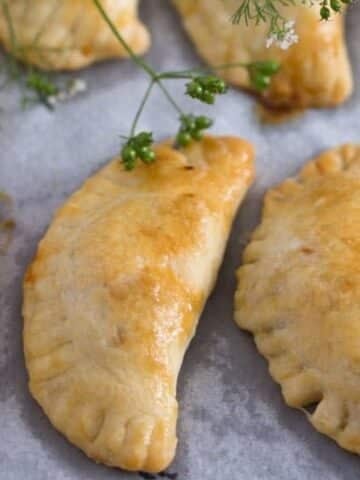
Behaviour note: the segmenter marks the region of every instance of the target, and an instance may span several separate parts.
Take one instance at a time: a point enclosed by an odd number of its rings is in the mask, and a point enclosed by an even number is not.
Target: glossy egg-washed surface
[[[157,161],[151,166],[140,165],[133,172],[125,172],[117,158],[87,181],[57,213],[39,248],[36,256],[25,277],[24,292],[24,345],[31,391],[57,429],[97,461],[131,470],[159,471],[167,467],[175,453],[177,412],[176,381],[185,351],[192,337],[205,302],[214,284],[235,212],[253,178],[252,147],[241,139],[207,137],[181,152],[165,144],[156,147]]]
[[[47,70],[70,70],[87,66],[95,61],[110,58],[127,56],[127,54],[98,12],[92,0],[9,0],[7,6],[12,25],[10,29],[9,19],[3,7],[0,13],[0,40],[6,49],[10,51],[20,59],[26,62]],[[143,53],[149,46],[149,35],[137,16],[137,0],[103,0],[102,5],[132,49],[139,54]]]
[[[258,349],[268,359],[271,376],[281,385],[284,398],[291,407],[303,407],[316,403],[316,409],[307,416],[316,429],[334,439],[343,447],[359,454],[360,450],[360,348],[360,327],[359,323],[360,305],[360,146],[348,145],[326,152],[305,167],[296,178],[287,180],[266,195],[262,222],[255,232],[244,254],[244,264],[238,271],[238,289],[236,295],[236,320],[239,325],[253,333]]]
[[[266,41],[269,27],[268,23],[246,25],[243,19],[239,25],[232,25],[231,17],[240,5],[239,0],[173,0],[183,19],[184,25],[199,52],[211,66],[240,62],[252,62],[266,60],[277,60],[281,66],[280,72],[274,76],[270,87],[262,96],[263,102],[272,107],[297,108],[335,106],[348,98],[352,90],[352,78],[343,31],[343,15],[337,14],[328,22],[320,21],[319,5],[317,3],[312,7],[300,5],[279,8],[284,17],[295,21],[295,28],[300,40],[285,51],[275,46],[266,49]],[[240,67],[218,71],[231,84],[248,89],[251,88],[246,70]]]

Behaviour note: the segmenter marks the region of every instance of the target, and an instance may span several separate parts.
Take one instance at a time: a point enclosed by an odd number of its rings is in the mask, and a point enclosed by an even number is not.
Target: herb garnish
[[[5,17],[9,38],[9,53],[3,55],[0,73],[2,73],[3,81],[0,85],[0,89],[4,88],[11,83],[16,83],[20,88],[22,92],[22,104],[25,108],[28,104],[41,103],[49,109],[53,109],[55,104],[59,100],[65,100],[72,97],[76,93],[83,91],[85,87],[74,88],[72,82],[79,82],[79,80],[75,80],[68,82],[64,85],[60,86],[59,82],[55,81],[55,76],[42,71],[35,67],[26,64],[27,56],[35,51],[40,58],[46,53],[58,54],[70,49],[70,47],[61,48],[41,46],[39,42],[46,29],[47,22],[55,15],[60,4],[60,0],[55,3],[54,7],[47,18],[34,37],[31,43],[27,45],[21,45],[18,41],[14,24],[8,0],[0,0],[0,13]],[[49,62],[49,70],[52,66]]]
[[[185,113],[180,107],[167,89],[165,84],[166,80],[175,79],[186,81],[185,88],[185,94],[194,99],[210,105],[214,104],[217,96],[225,94],[227,90],[227,85],[209,70],[195,69],[177,71],[157,72],[146,61],[135,54],[116,27],[106,12],[100,0],[92,0],[95,6],[115,36],[132,59],[149,77],[149,84],[137,110],[128,136],[124,137],[124,141],[121,152],[124,165],[127,170],[133,169],[138,161],[148,164],[155,160],[155,153],[153,149],[153,132],[137,132],[137,125],[144,108],[154,86],[158,86],[177,113],[179,120],[179,127],[176,136],[176,145],[185,146],[192,141],[201,139],[205,130],[211,127],[213,120],[203,115],[197,116],[191,113]],[[40,102],[51,110],[58,100],[69,98],[77,91],[83,91],[83,85],[77,89],[71,88],[62,91],[51,75],[44,73],[37,68],[24,65],[18,58],[26,60],[28,54],[33,49],[40,55],[49,50],[45,47],[38,44],[46,28],[46,22],[42,26],[30,45],[20,45],[17,40],[15,29],[8,0],[0,0],[0,9],[7,23],[9,36],[10,50],[3,64],[5,79],[3,86],[7,85],[10,81],[16,81],[21,87],[24,92],[22,102],[26,107],[29,103]],[[265,62],[243,63],[221,65],[214,69],[218,71],[231,68],[243,68],[248,71],[250,82],[254,89],[262,92],[269,86],[272,76],[279,70],[278,62],[267,61]],[[56,2],[50,18],[55,16],[60,3]],[[57,53],[59,49],[51,48],[52,52]]]
[[[192,141],[201,139],[205,130],[212,126],[213,120],[205,116],[197,116],[191,113],[185,113],[174,99],[166,87],[165,81],[170,79],[185,80],[185,94],[194,99],[207,104],[214,104],[217,96],[225,94],[227,90],[227,84],[208,70],[194,69],[178,71],[157,72],[142,58],[136,55],[118,30],[105,10],[100,0],[92,0],[102,17],[131,58],[146,74],[149,78],[149,83],[136,113],[128,136],[124,137],[121,154],[124,167],[128,170],[132,170],[139,161],[149,164],[155,160],[155,153],[153,149],[153,132],[137,132],[136,128],[141,115],[154,86],[158,87],[163,93],[178,116],[180,125],[176,137],[176,145],[185,146]],[[259,91],[265,90],[270,84],[271,78],[279,69],[279,64],[274,61],[263,61],[265,62],[242,63],[220,65],[212,70],[218,71],[233,68],[243,68],[247,70],[252,87]]]
[[[310,8],[317,4],[320,6],[320,20],[328,21],[332,15],[341,12],[343,5],[352,4],[353,0],[242,0],[239,6],[232,16],[233,23],[237,24],[243,21],[247,25],[252,23],[256,25],[264,23],[269,25],[268,34],[268,38],[266,43],[267,47],[275,44],[284,50],[298,41],[298,37],[295,31],[295,21],[284,16],[280,11],[283,7],[297,6],[295,5],[304,6]]]

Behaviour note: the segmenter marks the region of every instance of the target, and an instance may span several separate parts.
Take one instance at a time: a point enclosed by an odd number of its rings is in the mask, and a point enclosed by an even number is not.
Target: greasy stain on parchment
[[[6,194],[0,191],[0,256],[6,254],[12,240],[13,234],[15,227],[15,222],[12,216],[12,201],[10,197]]]
[[[260,102],[255,105],[255,111],[258,121],[263,124],[272,125],[282,124],[287,122],[298,118],[304,115],[305,109],[289,109],[270,107]]]

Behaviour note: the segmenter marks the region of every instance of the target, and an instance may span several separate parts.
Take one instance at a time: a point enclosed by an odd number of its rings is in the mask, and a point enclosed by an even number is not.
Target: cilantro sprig
[[[61,86],[54,76],[26,63],[27,55],[36,53],[42,59],[45,53],[60,54],[72,48],[68,47],[60,48],[49,46],[40,45],[39,43],[46,29],[48,22],[56,15],[60,0],[56,1],[48,16],[30,43],[25,45],[18,41],[17,34],[12,16],[10,0],[0,0],[0,14],[5,19],[8,32],[9,44],[8,46],[9,54],[2,54],[0,70],[2,81],[0,85],[0,90],[13,83],[18,85],[22,93],[21,102],[24,108],[30,104],[40,103],[52,111],[59,96],[64,99],[74,97],[74,89],[72,86],[72,81],[67,82],[65,86]],[[51,63],[49,63],[49,70],[51,70]],[[78,89],[78,91],[83,91],[83,89]]]
[[[315,5],[319,5],[319,20],[328,21],[333,15],[342,11],[344,6],[353,3],[354,0],[241,0],[238,7],[232,16],[232,21],[235,25],[243,21],[246,25],[255,24],[253,25],[266,24],[269,26],[268,33],[269,45],[276,43],[282,48],[288,48],[292,43],[296,43],[298,38],[293,29],[294,20],[284,15],[285,9],[282,7],[303,6],[311,8]]]
[[[153,132],[138,131],[138,123],[149,98],[154,88],[159,88],[175,111],[180,123],[175,136],[175,143],[178,147],[187,146],[190,142],[200,140],[206,130],[212,126],[214,122],[211,118],[191,112],[185,112],[172,95],[165,84],[169,80],[174,80],[184,81],[184,94],[196,101],[211,105],[215,103],[218,96],[226,94],[228,87],[225,82],[214,73],[229,69],[240,68],[245,69],[248,73],[250,82],[253,88],[260,92],[268,88],[271,82],[272,76],[276,74],[279,68],[278,62],[270,62],[237,63],[220,65],[210,70],[198,69],[158,72],[142,58],[135,54],[107,13],[101,0],[91,0],[112,32],[135,64],[145,72],[149,79],[149,83],[137,110],[128,135],[124,139],[121,149],[122,161],[126,170],[131,170],[139,163],[151,164],[155,159],[156,155],[153,148],[154,141]],[[11,14],[10,0],[0,0],[0,11],[7,23],[10,48],[10,53],[3,64],[6,71],[6,83],[16,80],[23,90],[23,105],[36,102],[40,102],[48,108],[53,109],[57,101],[73,97],[74,91],[83,91],[84,87],[78,88],[60,87],[52,75],[43,72],[37,68],[24,65],[18,58],[26,59],[26,55],[32,50],[41,54],[48,51],[47,47],[38,43],[47,27],[45,23],[29,45],[20,45],[17,38],[14,24]],[[54,9],[51,13],[51,19],[56,14],[59,4],[59,0],[54,4]],[[54,47],[49,47],[50,51],[55,54],[59,50]]]
[[[167,80],[186,80],[184,94],[193,99],[209,105],[214,104],[218,95],[224,95],[229,88],[224,81],[211,72],[198,69],[175,71],[158,72],[142,58],[136,55],[127,43],[107,13],[100,0],[92,0],[95,6],[119,42],[127,52],[129,56],[149,77],[149,84],[140,103],[130,130],[130,134],[126,137],[121,149],[122,161],[126,170],[132,170],[139,161],[148,164],[152,163],[157,158],[153,148],[153,132],[137,132],[137,126],[150,94],[155,86],[159,88],[179,117],[179,127],[175,139],[175,144],[180,147],[188,145],[192,141],[197,141],[201,139],[205,131],[213,125],[213,120],[205,116],[198,116],[192,113],[184,112],[167,88],[165,84]],[[279,70],[279,66],[275,61],[269,62],[241,63],[221,65],[212,69],[218,71],[233,68],[242,68],[247,70],[252,87],[259,92],[269,87],[272,76]]]

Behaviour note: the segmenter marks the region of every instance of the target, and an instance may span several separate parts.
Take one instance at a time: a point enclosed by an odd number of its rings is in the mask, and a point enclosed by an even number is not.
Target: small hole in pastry
[[[183,168],[186,170],[194,170],[195,168],[195,167],[191,165],[188,165]]]
[[[82,54],[85,56],[90,56],[92,52],[92,48],[88,45],[84,45],[81,50]]]
[[[344,409],[339,426],[339,430],[342,431],[347,427],[349,419],[349,412],[346,406],[345,405]]]
[[[125,335],[124,329],[119,326],[117,326],[114,331],[113,335],[111,338],[109,343],[111,347],[118,347],[124,344],[126,336]]]
[[[311,415],[313,415],[317,408],[324,398],[323,393],[320,389],[316,389],[308,392],[310,394],[305,398],[303,399],[302,408],[305,412]]]
[[[261,335],[266,336],[270,335],[274,333],[275,327],[273,326],[268,326],[260,329],[257,333],[257,334]]]
[[[304,246],[304,247],[301,248],[300,251],[305,254],[310,254],[314,253],[314,250],[312,248]]]

